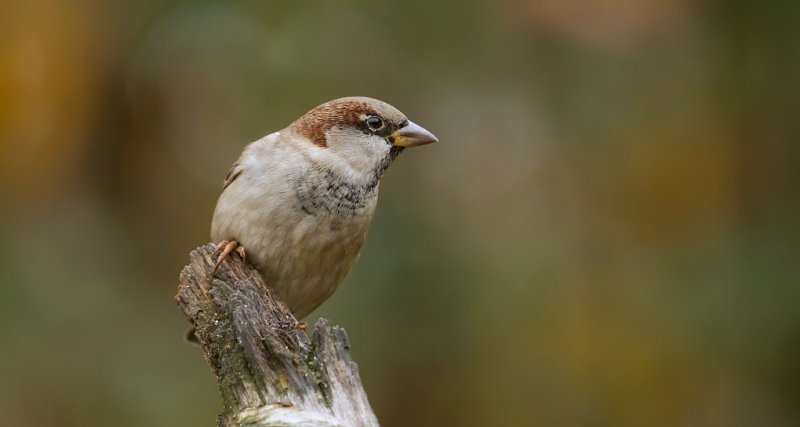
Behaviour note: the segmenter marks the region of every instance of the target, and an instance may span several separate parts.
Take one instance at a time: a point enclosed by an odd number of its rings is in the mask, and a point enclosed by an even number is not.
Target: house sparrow
[[[367,97],[349,97],[330,101],[311,110],[287,127],[248,145],[228,173],[214,213],[211,229],[212,241],[218,242],[219,263],[235,250],[257,267],[265,279],[299,320],[310,313],[331,295],[355,263],[376,207],[380,179],[393,160],[406,148],[436,142],[433,134],[407,119],[405,115],[387,103]]]

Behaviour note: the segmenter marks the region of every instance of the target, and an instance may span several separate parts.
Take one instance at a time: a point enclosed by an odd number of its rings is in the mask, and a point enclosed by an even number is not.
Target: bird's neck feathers
[[[361,215],[365,213],[371,214],[370,206],[374,207],[374,201],[377,197],[380,180],[387,168],[403,149],[400,147],[392,147],[379,162],[367,171],[358,170],[340,161],[330,161],[330,158],[317,152],[317,157],[311,159],[317,167],[309,168],[298,181],[296,191],[303,210],[308,214],[317,215],[341,215],[350,216],[356,214]]]
[[[325,161],[329,159],[321,159],[319,166],[329,172],[325,175],[330,180],[356,187],[363,187],[368,193],[376,188],[384,174],[392,163],[403,150],[403,147],[392,147],[379,157],[369,162],[348,162],[338,159],[331,161]]]
[[[322,170],[329,171],[326,175],[351,185],[372,187],[376,186],[387,169],[404,148],[391,146],[384,138],[374,135],[367,135],[354,129],[349,128],[331,127],[325,134],[325,146],[304,141],[299,147],[306,158]]]

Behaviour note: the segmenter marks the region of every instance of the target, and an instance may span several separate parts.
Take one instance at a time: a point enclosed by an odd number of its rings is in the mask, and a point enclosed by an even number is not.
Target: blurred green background
[[[337,293],[308,320],[323,316],[346,327],[372,404],[383,426],[797,426],[800,419],[800,1],[545,0],[365,2],[25,0],[0,5],[0,424],[8,426],[212,426],[221,404],[214,381],[199,351],[181,341],[187,323],[173,302],[178,273],[192,248],[207,242],[211,214],[225,173],[245,144],[284,126],[318,103],[345,95],[368,95],[390,102],[440,137],[440,143],[405,152],[386,175],[374,224],[358,265]]]

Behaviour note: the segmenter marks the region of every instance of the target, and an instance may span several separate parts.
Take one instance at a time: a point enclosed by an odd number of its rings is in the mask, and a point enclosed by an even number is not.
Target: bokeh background
[[[544,0],[367,2],[26,0],[1,3],[0,19],[0,424],[8,426],[211,426],[221,406],[214,381],[199,351],[181,341],[187,323],[173,303],[178,274],[192,248],[207,242],[210,218],[224,175],[245,144],[282,127],[316,104],[342,95],[368,95],[388,101],[437,134],[441,143],[407,151],[385,176],[377,215],[360,261],[338,292],[309,321],[323,315],[347,328],[371,402],[383,426],[797,426],[800,419],[800,1]]]

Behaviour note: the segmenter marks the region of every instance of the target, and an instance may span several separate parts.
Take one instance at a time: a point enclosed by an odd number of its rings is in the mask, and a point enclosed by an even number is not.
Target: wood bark
[[[285,305],[266,284],[257,270],[232,253],[214,272],[215,246],[209,244],[192,251],[189,264],[181,271],[179,289],[176,298],[178,305],[194,326],[194,334],[216,378],[223,402],[223,411],[218,417],[218,426],[308,426],[312,427],[379,426],[359,377],[358,368],[349,354],[350,344],[345,330],[338,326],[330,326],[325,319],[318,319],[310,339]]]

